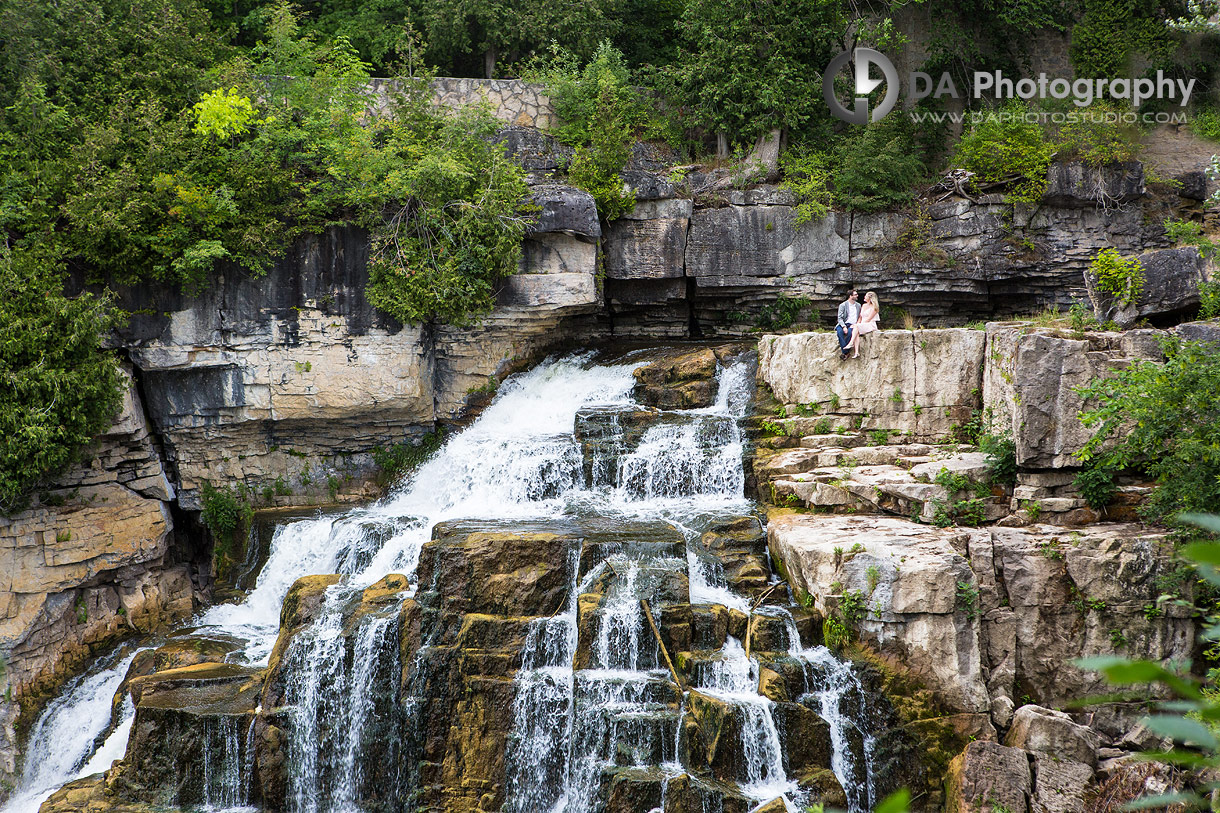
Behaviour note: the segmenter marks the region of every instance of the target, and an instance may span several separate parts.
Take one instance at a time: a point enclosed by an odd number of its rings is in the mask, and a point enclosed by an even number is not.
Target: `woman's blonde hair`
[[[870,291],[865,294],[865,302],[871,302],[877,310],[879,315],[880,309],[879,301],[875,293],[875,292]]]

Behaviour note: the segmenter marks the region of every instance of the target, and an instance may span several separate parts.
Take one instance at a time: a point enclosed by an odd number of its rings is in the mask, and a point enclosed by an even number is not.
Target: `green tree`
[[[902,205],[912,200],[914,187],[924,178],[926,170],[908,122],[904,117],[888,117],[842,139],[834,150],[831,165],[833,169],[834,195],[836,203],[846,209],[871,212]]]
[[[960,138],[952,164],[974,173],[973,183],[1008,183],[1009,198],[1014,201],[1037,203],[1046,189],[1046,174],[1058,146],[1046,138],[1041,124],[1027,117],[1028,109],[1023,103],[1015,101],[987,112]]]
[[[119,374],[113,356],[101,350],[100,335],[112,325],[104,303],[86,293],[74,298],[64,297],[62,264],[52,251],[41,247],[11,252],[0,248],[0,513],[21,509],[31,488],[42,478],[62,470],[74,460],[79,448],[110,424],[119,406]]]
[[[845,26],[841,3],[830,0],[690,0],[681,21],[682,47],[676,68],[674,91],[684,107],[690,123],[717,134],[723,145],[748,143],[775,128],[805,132],[814,122],[828,123],[820,89],[820,76],[836,50]]]

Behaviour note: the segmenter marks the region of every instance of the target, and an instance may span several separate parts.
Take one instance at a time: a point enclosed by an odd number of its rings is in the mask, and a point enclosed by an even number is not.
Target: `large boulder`
[[[1190,596],[1190,586],[1184,580],[1166,535],[1135,524],[1106,523],[1071,531],[1039,525],[1022,528],[995,528],[971,541],[972,562],[980,576],[981,594],[996,596],[994,604],[984,604],[984,630],[988,643],[989,687],[994,696],[1016,698],[1024,693],[1045,706],[1061,706],[1081,697],[1106,694],[1111,689],[1099,673],[1076,666],[1079,657],[1113,654],[1117,648],[1124,656],[1168,663],[1190,659],[1198,626],[1186,611],[1170,603],[1158,603],[1158,597],[1167,591]]]
[[[1089,764],[1059,758],[1043,753],[1033,753],[1031,757],[1033,776],[1033,808],[1048,813],[1085,813],[1087,796],[1095,771]]]
[[[535,185],[530,192],[530,201],[539,208],[535,223],[530,230],[529,234],[552,233],[558,232],[590,238],[599,238],[602,233],[595,202],[588,192],[573,186],[554,183]]]
[[[834,333],[806,333],[763,337],[759,343],[759,378],[770,386],[777,399],[786,404],[814,404],[822,414],[865,416],[864,429],[888,429],[911,434],[917,439],[938,439],[950,434],[954,424],[964,424],[980,405],[979,391],[983,375],[985,335],[980,331],[956,329],[938,330],[890,330],[883,324],[880,332],[865,336],[859,359],[841,360]]]
[[[1035,705],[1025,705],[1016,710],[1008,734],[1005,739],[1006,745],[1044,754],[1054,758],[1086,764],[1093,768],[1097,765],[1098,734],[1088,727],[1076,723],[1065,713]]]
[[[676,355],[670,355],[636,369],[633,373],[636,383],[634,390],[635,397],[646,404],[667,409],[679,409],[708,407],[714,403],[718,389],[717,372],[717,355],[711,348],[705,348]]]

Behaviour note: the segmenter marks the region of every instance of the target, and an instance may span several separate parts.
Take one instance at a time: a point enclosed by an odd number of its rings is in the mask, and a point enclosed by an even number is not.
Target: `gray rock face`
[[[471,394],[529,359],[579,337],[586,342],[605,332],[594,316],[603,309],[596,282],[598,221],[592,198],[580,190],[555,184],[535,189],[542,206],[537,225],[524,242],[522,272],[503,281],[498,308],[479,324],[468,328],[401,326],[377,312],[366,299],[368,236],[358,229],[336,229],[300,240],[265,277],[254,279],[232,269],[220,275],[202,295],[190,300],[169,288],[122,289],[120,306],[137,314],[113,342],[124,347],[140,372],[153,427],[159,434],[182,507],[197,511],[202,480],[243,483],[255,492],[291,490],[292,495],[273,498],[281,505],[329,501],[328,477],[340,481],[343,494],[359,499],[374,472],[372,450],[430,431],[436,421],[456,417]]]
[[[541,209],[536,215],[537,224],[531,229],[531,233],[561,232],[593,238],[601,237],[601,228],[593,198],[585,191],[571,186],[548,183],[534,186],[531,190],[530,200]]]
[[[1018,324],[989,323],[987,331],[987,361],[982,386],[984,408],[989,410],[995,431],[1015,438],[1017,465],[1024,468],[1070,468],[1080,465],[1074,456],[1093,434],[1081,424],[1077,414],[1091,406],[1076,390],[1136,359],[1160,359],[1156,339],[1160,331],[1133,331],[1119,334],[1091,332],[1077,338],[1063,331],[1034,329]]]
[[[1209,180],[1205,172],[1199,171],[1192,171],[1180,175],[1175,178],[1181,185],[1179,195],[1184,198],[1196,201],[1202,201],[1207,199],[1209,190]]]
[[[1086,764],[1091,768],[1096,767],[1099,742],[1098,734],[1086,726],[1077,724],[1065,713],[1035,705],[1026,705],[1016,710],[1004,744],[1064,760]]]
[[[693,172],[687,179],[688,187],[710,196],[694,204],[681,262],[667,213],[638,209],[634,224],[619,223],[608,230],[605,248],[611,275],[626,276],[624,256],[639,257],[641,234],[659,234],[665,251],[649,251],[648,275],[693,280],[696,285],[684,295],[672,297],[663,307],[634,291],[616,296],[636,333],[664,334],[664,320],[682,319],[688,306],[703,334],[737,334],[760,322],[763,312],[781,294],[811,300],[810,320],[828,324],[849,286],[876,291],[884,304],[899,306],[921,323],[932,325],[1032,312],[1055,304],[1064,309],[1087,298],[1083,273],[1098,250],[1115,245],[1126,254],[1164,245],[1163,231],[1146,221],[1139,202],[1145,197],[1142,166],[1137,163],[1095,169],[1076,162],[1050,168],[1048,198],[1033,214],[1017,212],[1016,221],[1000,196],[986,196],[977,203],[955,198],[929,205],[920,213],[830,214],[821,220],[794,227],[796,198],[786,190],[767,185],[744,190],[726,188],[730,178]],[[641,202],[660,201],[672,185],[666,180],[637,173],[627,179]]]
[[[1049,167],[1047,179],[1048,184],[1043,200],[1048,203],[1064,206],[1094,206],[1100,204],[1110,206],[1137,200],[1145,194],[1143,165],[1137,161],[1093,167],[1079,161],[1064,163],[1054,163]]]
[[[978,388],[982,374],[985,333],[972,330],[892,330],[883,322],[880,331],[862,337],[860,358],[841,361],[836,335],[831,332],[764,336],[759,342],[759,378],[770,386],[777,399],[788,404],[819,404],[822,415],[868,415],[868,428],[883,428],[910,434],[912,440],[938,438],[948,435],[953,424],[965,422],[980,403]]]
[[[1098,524],[1067,535],[1060,529],[1038,524],[1026,528],[938,529],[894,517],[789,515],[773,518],[767,531],[772,558],[781,562],[795,588],[811,595],[819,612],[832,613],[842,592],[860,590],[868,608],[858,630],[863,639],[898,657],[957,712],[984,713],[1024,692],[1047,705],[1062,705],[1078,697],[1105,693],[1104,678],[1074,665],[1079,657],[1112,652],[1111,629],[1126,631],[1125,655],[1165,662],[1190,656],[1196,627],[1184,611],[1167,607],[1164,615],[1148,618],[1144,608],[1158,599],[1158,579],[1168,578],[1176,565],[1163,533],[1148,532],[1136,524]],[[1010,742],[1031,750],[1068,749],[1064,758],[1095,764],[1085,753],[1096,745],[1068,747],[1081,727],[1040,718],[1022,726],[1021,739]],[[1017,712],[1020,719],[1037,714],[1033,708]]]
[[[570,164],[574,149],[532,127],[512,126],[501,130],[494,139],[504,146],[506,153],[512,157],[529,172],[542,172],[558,170]]]
[[[1003,746],[993,742],[971,742],[964,751],[951,762],[946,780],[946,811],[953,813],[1025,813],[1030,810],[1027,798],[1032,782],[1028,758],[1023,750]]]
[[[1140,255],[1139,259],[1144,269],[1145,283],[1139,297],[1131,304],[1123,304],[1114,294],[1101,288],[1096,277],[1089,272],[1085,272],[1085,281],[1095,314],[1100,321],[1115,321],[1121,328],[1127,328],[1144,318],[1170,317],[1181,314],[1199,305],[1198,286],[1205,278],[1204,270],[1205,264],[1197,248],[1185,247],[1148,252]]]
[[[605,261],[607,278],[617,280],[682,278],[684,274],[688,228],[694,205],[688,200],[665,200],[639,202],[633,211],[608,226]]]
[[[780,252],[793,243],[795,237],[790,206],[732,206],[716,209],[701,209],[692,217],[686,252],[686,274],[697,278],[701,287],[717,287],[760,284],[760,278],[775,278],[781,275]]]
[[[1191,322],[1178,325],[1173,329],[1173,333],[1186,341],[1215,343],[1220,344],[1220,320],[1213,319],[1205,322]]]

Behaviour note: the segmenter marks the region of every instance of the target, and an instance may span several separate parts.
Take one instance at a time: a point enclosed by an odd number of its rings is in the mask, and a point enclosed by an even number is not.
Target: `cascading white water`
[[[241,755],[250,753],[253,745],[252,736],[253,721],[233,716],[222,716],[205,732],[204,747],[203,805],[206,810],[220,810],[233,811],[244,808],[249,800],[249,785],[252,775],[246,771],[249,760]]]
[[[389,498],[340,514],[290,522],[277,530],[255,587],[240,604],[214,607],[197,620],[202,633],[222,633],[247,642],[235,659],[264,665],[275,641],[283,598],[297,578],[317,573],[342,573],[346,580],[329,589],[318,619],[286,652],[286,703],[293,711],[289,805],[294,812],[323,813],[357,810],[374,783],[365,775],[372,727],[388,725],[384,708],[416,708],[414,698],[397,696],[397,617],[372,615],[353,621],[344,614],[356,592],[392,572],[413,576],[422,549],[437,521],[460,518],[554,518],[571,515],[666,521],[692,539],[713,518],[749,513],[742,464],[744,440],[737,421],[745,412],[753,380],[749,364],[732,364],[719,370],[719,397],[710,408],[669,414],[646,430],[633,447],[592,463],[592,482],[586,482],[584,453],[573,432],[580,409],[631,408],[632,363],[593,367],[585,355],[550,362],[505,382],[492,405],[466,431],[457,434]],[[689,600],[749,611],[749,600],[732,592],[717,571],[688,544],[685,556],[621,551],[581,573],[573,558],[571,591],[564,613],[532,623],[517,676],[516,727],[509,744],[507,811],[570,813],[596,810],[603,769],[611,765],[658,769],[666,778],[683,772],[677,751],[682,708],[639,604],[655,586],[654,574],[677,573],[689,580]],[[701,685],[742,710],[743,791],[760,800],[793,790],[786,776],[770,701],[757,694],[758,666],[732,637]],[[834,739],[833,728],[851,724],[831,699],[821,654],[803,651],[794,635],[793,655],[804,659],[811,697],[832,725],[836,772],[844,782],[855,769],[846,735]],[[249,749],[225,745],[208,769],[208,804],[241,804],[245,798],[234,772],[250,775]],[[587,668],[572,669],[577,643],[577,599],[608,572],[613,572],[596,614],[597,632]]]
[[[295,638],[286,655],[285,703],[295,709],[290,798],[296,811],[307,813],[334,810],[358,810],[365,779],[363,767],[368,760],[385,757],[384,744],[368,742],[367,722],[386,704],[386,693],[376,689],[397,686],[397,624],[394,616],[367,616],[360,620],[349,659],[341,612],[325,613],[316,625]],[[388,705],[392,706],[397,693],[388,691]]]
[[[2,809],[2,813],[35,813],[47,797],[66,782],[110,767],[111,761],[122,756],[134,711],[129,700],[124,703],[119,725],[94,755],[94,743],[109,727],[112,721],[113,700],[137,652],[133,652],[122,657],[115,655],[100,661],[89,672],[70,682],[63,692],[49,703],[37,719],[27,739],[28,745],[21,782]]]

